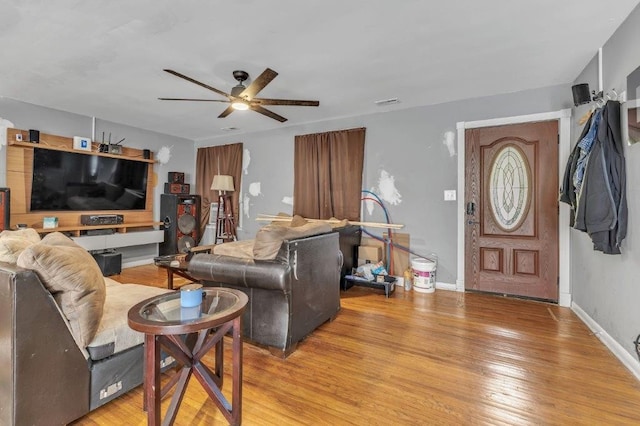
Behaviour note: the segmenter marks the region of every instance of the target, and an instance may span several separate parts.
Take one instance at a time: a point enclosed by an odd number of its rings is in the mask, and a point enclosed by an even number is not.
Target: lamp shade
[[[215,175],[212,182],[210,189],[220,191],[234,191],[233,177],[229,175]]]

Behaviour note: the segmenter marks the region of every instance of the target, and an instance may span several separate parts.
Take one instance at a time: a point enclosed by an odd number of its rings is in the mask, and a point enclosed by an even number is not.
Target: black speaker
[[[148,149],[143,149],[143,158],[146,159],[150,159],[151,153],[150,155],[150,150]]]
[[[0,230],[6,230],[10,229],[10,188],[0,188]]]
[[[104,276],[116,275],[121,273],[122,257],[120,253],[110,252],[103,253],[92,254]]]
[[[38,130],[29,129],[29,141],[33,143],[39,143],[39,140],[40,134]]]
[[[197,246],[200,236],[200,219],[201,199],[199,195],[181,194],[161,194],[161,219],[164,223],[164,240],[159,246],[159,255],[165,255],[189,252],[190,248]]]
[[[574,104],[576,107],[582,104],[589,103],[591,99],[589,92],[589,85],[585,83],[583,84],[579,84],[572,86],[572,92]]]

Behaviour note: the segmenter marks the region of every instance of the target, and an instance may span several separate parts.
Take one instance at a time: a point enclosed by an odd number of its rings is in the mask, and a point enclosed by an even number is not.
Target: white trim
[[[135,260],[127,261],[122,263],[122,268],[128,268],[132,267],[145,265],[154,263],[154,259],[143,259],[139,260]]]
[[[457,291],[457,287],[456,284],[440,282],[436,282],[435,287],[438,290],[453,291]]]
[[[457,291],[464,291],[465,226],[464,225],[465,217],[464,213],[465,187],[465,129],[544,121],[558,120],[560,137],[559,143],[558,162],[559,188],[563,175],[563,170],[570,153],[570,147],[571,109],[563,109],[558,111],[475,121],[457,122],[458,144],[458,202],[457,251],[457,274],[456,287]],[[571,303],[570,272],[570,233],[569,227],[563,225],[569,223],[569,207],[561,204],[560,210],[558,231],[559,253],[559,305],[568,307]]]
[[[614,339],[592,318],[578,305],[574,301],[571,306],[571,308],[574,312],[587,326],[593,333],[619,360],[625,367],[631,371],[638,380],[640,380],[640,362],[633,357],[627,350]]]

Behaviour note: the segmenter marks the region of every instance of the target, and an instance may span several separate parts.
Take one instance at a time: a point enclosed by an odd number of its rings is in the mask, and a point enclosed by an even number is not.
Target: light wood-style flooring
[[[376,289],[355,287],[342,293],[342,309],[334,321],[323,325],[297,346],[298,350],[285,360],[274,357],[266,350],[244,343],[243,405],[242,418],[244,425],[463,425],[467,424],[496,425],[623,425],[640,424],[640,382],[628,371],[569,309],[550,304],[479,294],[442,291],[426,294],[397,290],[388,300]],[[142,409],[142,391],[140,387],[76,421],[73,425],[145,425],[147,419]],[[191,380],[177,418],[177,425],[211,425],[227,423],[195,379]],[[127,269],[113,279],[166,287],[166,272],[149,265]],[[229,398],[231,362],[225,362],[225,394]],[[225,358],[230,361],[230,341],[226,341]],[[163,412],[168,405],[169,398],[163,402]]]

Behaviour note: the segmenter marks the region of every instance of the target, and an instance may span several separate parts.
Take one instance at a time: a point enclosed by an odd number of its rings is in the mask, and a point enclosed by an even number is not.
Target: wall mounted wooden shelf
[[[73,149],[73,138],[66,137],[41,133],[38,143],[27,142],[29,132],[25,130],[10,128],[7,131],[7,144],[12,147],[33,148],[46,149],[84,154],[101,156],[113,158],[124,158],[132,160],[151,163],[155,163],[155,160],[151,158],[147,159],[144,158],[143,150],[134,148],[122,147],[122,154],[116,154],[99,152],[100,143],[96,142],[92,142],[92,150],[88,151]],[[22,141],[17,141],[17,135],[20,135]]]
[[[6,173],[6,186],[11,188],[10,211],[10,227],[14,230],[17,224],[24,224],[35,229],[41,233],[47,233],[55,231],[68,232],[79,237],[81,232],[92,229],[106,229],[113,228],[117,230],[117,234],[123,234],[133,229],[140,230],[146,228],[151,229],[162,224],[154,221],[154,202],[153,197],[155,181],[153,153],[149,153],[150,159],[144,158],[144,149],[122,147],[122,154],[116,154],[99,152],[99,143],[92,141],[92,151],[86,151],[73,149],[73,138],[41,133],[39,137],[39,143],[32,143],[28,141],[30,131],[11,128],[7,130]],[[87,155],[131,160],[139,162],[149,163],[147,178],[146,199],[144,209],[136,210],[116,210],[104,211],[100,210],[82,211],[69,210],[45,212],[40,211],[36,212],[30,212],[34,148],[77,153]],[[109,226],[84,226],[80,224],[80,217],[84,214],[122,214],[125,224]],[[42,228],[43,218],[49,216],[54,216],[58,218],[58,228]]]
[[[164,225],[163,222],[152,222],[142,222],[121,224],[109,225],[99,225],[91,226],[87,225],[67,226],[61,226],[54,228],[34,228],[38,233],[43,234],[54,232],[68,232],[73,234],[73,236],[77,237],[81,236],[81,232],[91,230],[111,229],[115,229],[117,233],[126,233],[129,231],[135,232],[152,228]]]

